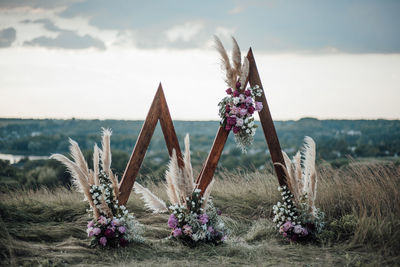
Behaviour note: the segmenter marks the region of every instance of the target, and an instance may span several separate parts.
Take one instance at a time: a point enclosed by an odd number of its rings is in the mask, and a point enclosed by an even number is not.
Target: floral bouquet
[[[294,158],[294,165],[284,151],[283,154],[285,161],[285,169],[287,186],[278,186],[278,191],[281,193],[282,201],[273,206],[273,210],[274,216],[273,221],[282,236],[291,241],[303,241],[316,239],[317,235],[322,232],[324,225],[324,213],[319,210],[315,205],[317,182],[317,177],[315,167],[315,143],[310,137],[306,137],[304,146],[302,150],[303,159],[299,151]]]
[[[102,146],[101,151],[95,144],[93,156],[93,170],[89,169],[81,151],[77,143],[70,138],[70,150],[73,161],[60,154],[54,154],[50,157],[57,160],[65,165],[72,176],[73,180],[79,191],[83,192],[86,199],[90,205],[89,214],[93,219],[88,222],[87,231],[88,237],[92,238],[91,246],[114,247],[124,246],[133,241],[142,242],[143,238],[141,237],[142,227],[128,211],[125,206],[119,205],[117,197],[119,193],[118,180],[111,170],[110,130],[103,129]]]
[[[245,89],[249,73],[249,62],[246,56],[241,64],[241,56],[240,49],[236,40],[232,37],[233,43],[232,58],[232,62],[231,62],[221,41],[216,36],[215,38],[216,48],[221,57],[221,65],[226,75],[225,81],[229,88],[225,91],[228,95],[219,102],[219,115],[221,119],[221,127],[228,131],[232,130],[235,136],[235,141],[238,146],[244,152],[246,152],[246,148],[253,143],[253,137],[257,127],[254,123],[253,111],[261,111],[263,107],[262,103],[255,100],[258,97],[262,96],[263,90],[257,85],[252,88]]]
[[[216,245],[220,244],[227,239],[227,231],[223,222],[220,218],[221,212],[214,207],[211,200],[209,200],[206,210],[202,210],[204,198],[200,197],[200,190],[197,189],[193,192],[192,197],[187,199],[187,205],[174,205],[169,207],[171,214],[168,220],[168,225],[172,230],[171,235],[175,238],[181,240],[185,243],[191,245],[197,242],[209,242]]]
[[[201,190],[197,189],[193,181],[193,174],[190,157],[189,135],[185,137],[184,168],[179,167],[175,149],[173,152],[166,175],[167,185],[166,185],[168,197],[171,204],[168,209],[165,202],[155,195],[148,189],[136,182],[135,185],[135,192],[142,195],[146,207],[150,209],[155,213],[162,213],[171,212],[168,222],[168,227],[171,228],[171,237],[182,242],[187,245],[192,246],[200,242],[204,242],[216,244],[221,244],[227,237],[227,231],[221,217],[221,212],[215,208],[210,197],[211,190],[213,183],[212,181],[203,194],[201,194]]]
[[[235,140],[238,146],[245,152],[246,148],[251,145],[253,141],[253,137],[255,134],[257,126],[254,122],[254,116],[253,118],[254,111],[260,111],[263,107],[262,102],[255,101],[255,96],[261,96],[263,91],[258,85],[253,88],[247,88],[244,92],[240,92],[241,83],[237,81],[236,89],[229,88],[225,91],[229,96],[222,99],[219,103],[219,115],[221,119],[221,127],[224,127],[228,131],[232,130],[235,136]]]

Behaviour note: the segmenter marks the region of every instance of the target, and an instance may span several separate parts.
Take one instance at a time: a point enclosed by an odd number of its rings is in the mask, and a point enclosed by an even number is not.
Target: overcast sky
[[[144,119],[159,82],[162,82],[173,119],[218,119],[217,103],[224,96],[225,86],[220,68],[218,54],[212,49],[212,35],[218,35],[229,50],[231,34],[237,38],[243,54],[252,46],[273,117],[277,119],[297,119],[307,116],[322,118],[385,118],[400,119],[400,1],[353,1],[349,0],[323,1],[319,0],[285,1],[203,1],[171,0],[148,1],[50,0],[0,0],[0,117],[47,118],[89,118]]]

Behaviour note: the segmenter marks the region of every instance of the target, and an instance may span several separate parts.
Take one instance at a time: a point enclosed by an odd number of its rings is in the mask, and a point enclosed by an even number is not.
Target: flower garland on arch
[[[253,87],[244,88],[248,78],[249,72],[249,61],[245,56],[242,64],[240,49],[235,38],[232,37],[233,44],[232,55],[232,63],[229,58],[225,49],[221,41],[215,35],[215,40],[216,48],[221,57],[221,66],[226,75],[225,80],[226,84],[230,87],[225,92],[229,95],[223,98],[219,103],[219,115],[221,119],[220,125],[227,131],[232,130],[235,136],[236,145],[241,148],[242,152],[246,152],[248,148],[253,142],[257,126],[254,122],[254,111],[261,111],[263,107],[262,102],[256,101],[256,97],[262,97],[263,90],[257,85]]]
[[[240,89],[241,83],[237,82],[235,89],[229,88],[225,91],[229,96],[222,99],[219,103],[219,115],[221,118],[220,126],[228,131],[232,130],[235,136],[235,141],[244,153],[248,146],[252,144],[255,133],[258,126],[254,123],[254,117],[253,115],[255,111],[261,111],[263,107],[262,102],[255,101],[255,98],[261,96],[263,91],[257,84],[254,88],[249,87],[241,93]]]

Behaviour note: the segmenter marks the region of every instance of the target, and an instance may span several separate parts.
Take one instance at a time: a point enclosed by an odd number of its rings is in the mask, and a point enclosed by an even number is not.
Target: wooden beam
[[[279,163],[285,166],[284,158],[283,157],[280,144],[272,118],[266,98],[265,90],[263,88],[256,64],[251,48],[250,48],[247,55],[249,62],[250,67],[249,72],[249,81],[251,88],[257,85],[263,89],[263,93],[261,97],[256,97],[256,101],[261,101],[263,105],[263,109],[259,113],[260,120],[263,130],[268,146],[277,176],[280,185],[286,185],[286,178],[282,166],[274,163]]]
[[[155,129],[159,119],[162,129],[170,157],[174,148],[177,154],[179,167],[183,168],[184,164],[183,165],[182,155],[179,144],[169,111],[162,87],[161,83],[160,83],[140,133],[130,158],[119,186],[119,191],[120,193],[118,198],[120,205],[125,205],[128,200],[138,173],[141,166]]]

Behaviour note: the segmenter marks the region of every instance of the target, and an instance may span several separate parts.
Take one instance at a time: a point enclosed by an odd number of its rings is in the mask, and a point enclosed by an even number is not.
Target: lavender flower
[[[94,221],[92,220],[90,221],[89,221],[87,226],[88,228],[92,228],[94,225]]]
[[[105,237],[101,237],[99,241],[100,244],[104,246],[105,246],[107,242],[107,238]]]
[[[293,227],[293,224],[289,221],[287,221],[287,222],[283,224],[283,231],[286,232],[292,227]]]
[[[182,235],[182,231],[181,228],[176,228],[175,230],[174,228],[173,235],[174,237],[178,237],[178,236]]]
[[[174,214],[171,214],[168,220],[168,226],[173,229],[177,227],[178,221]]]
[[[261,111],[262,110],[263,106],[262,102],[260,102],[256,101],[255,106],[256,111]]]
[[[207,214],[205,212],[203,215],[202,213],[199,217],[199,222],[202,224],[206,224],[209,220],[209,218]]]
[[[186,235],[191,236],[193,232],[192,230],[192,226],[191,226],[187,224],[183,226],[183,233]]]
[[[124,233],[126,232],[126,228],[123,226],[119,226],[118,229],[119,232],[123,234]]]
[[[97,227],[95,229],[94,227],[92,231],[95,236],[99,235],[101,233],[101,229]]]

